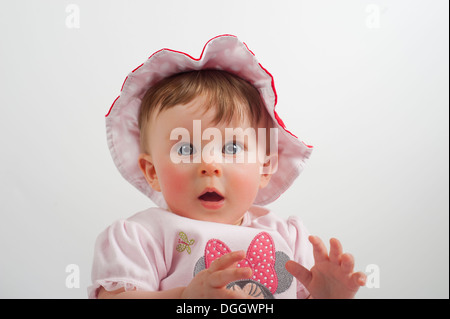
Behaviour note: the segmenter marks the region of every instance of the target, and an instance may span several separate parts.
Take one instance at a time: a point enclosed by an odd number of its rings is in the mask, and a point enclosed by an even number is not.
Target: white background
[[[0,1],[0,7],[0,298],[87,298],[95,236],[116,219],[125,218],[153,204],[124,180],[115,168],[106,145],[104,117],[119,92],[125,76],[155,51],[165,47],[186,52],[198,57],[206,41],[219,34],[231,33],[243,40],[274,77],[279,99],[277,111],[290,130],[315,149],[306,169],[293,186],[270,207],[283,216],[300,215],[310,231],[328,241],[331,236],[339,238],[347,251],[355,256],[357,269],[364,271],[372,263],[379,267],[380,288],[361,288],[358,298],[449,298],[449,183],[448,12],[448,0],[421,1],[343,0],[271,1],[194,1],[105,1]],[[65,267],[73,263],[79,267],[80,288],[67,288]],[[72,15],[71,2],[79,9],[79,29]]]

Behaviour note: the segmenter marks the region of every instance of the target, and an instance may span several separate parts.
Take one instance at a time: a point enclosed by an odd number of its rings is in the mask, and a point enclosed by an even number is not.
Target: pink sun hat
[[[199,58],[195,58],[186,53],[167,49],[160,50],[152,54],[146,61],[131,72],[126,78],[122,86],[121,93],[114,101],[106,117],[107,142],[114,162],[122,176],[140,191],[146,195],[157,205],[163,208],[168,208],[162,193],[153,190],[147,182],[138,165],[138,157],[140,153],[140,134],[138,126],[138,116],[142,99],[148,89],[161,80],[175,74],[194,70],[211,69],[223,70],[236,75],[252,84],[260,93],[266,108],[278,129],[278,166],[269,183],[265,188],[260,189],[255,200],[254,205],[265,205],[271,203],[289,188],[304,168],[306,159],[310,157],[313,148],[301,141],[287,129],[275,110],[277,102],[277,96],[272,75],[257,61],[253,52],[234,35],[222,35],[209,40],[204,47]]]

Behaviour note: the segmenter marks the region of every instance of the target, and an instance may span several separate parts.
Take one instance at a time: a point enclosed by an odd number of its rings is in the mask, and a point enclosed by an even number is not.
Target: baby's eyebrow
[[[192,142],[192,138],[187,139],[182,136],[181,135],[176,138],[170,138],[170,134],[168,137],[167,135],[167,141],[171,144],[169,145],[173,145],[179,142],[183,142],[181,141],[188,142]]]
[[[166,139],[172,141],[178,141],[183,140],[183,137],[188,137],[189,135],[189,139],[192,139],[192,131],[188,128],[181,126],[177,127],[175,127],[166,133]],[[184,139],[187,140],[187,138]]]

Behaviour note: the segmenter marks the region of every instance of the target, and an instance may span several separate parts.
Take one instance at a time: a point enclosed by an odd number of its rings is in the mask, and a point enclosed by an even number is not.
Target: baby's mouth
[[[216,210],[222,208],[224,205],[225,199],[223,195],[216,189],[212,187],[207,187],[203,192],[198,198],[202,206],[208,210]]]
[[[201,200],[209,202],[218,202],[224,199],[224,197],[216,192],[215,191],[209,192],[210,191],[206,192],[200,196],[198,198]]]

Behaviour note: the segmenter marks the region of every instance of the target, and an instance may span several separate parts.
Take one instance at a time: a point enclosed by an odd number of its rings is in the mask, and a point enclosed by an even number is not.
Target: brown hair
[[[214,120],[217,124],[222,122],[229,123],[234,117],[245,118],[246,115],[254,125],[259,123],[261,119],[271,119],[268,115],[262,99],[258,90],[248,82],[226,71],[205,69],[206,70],[192,71],[173,75],[162,80],[150,88],[143,97],[139,114],[138,123],[140,131],[141,143],[141,150],[145,152],[145,144],[147,128],[147,124],[152,114],[175,106],[181,104],[186,104],[190,102],[195,98],[201,95],[206,96],[207,102],[205,112],[214,106],[216,113]]]

